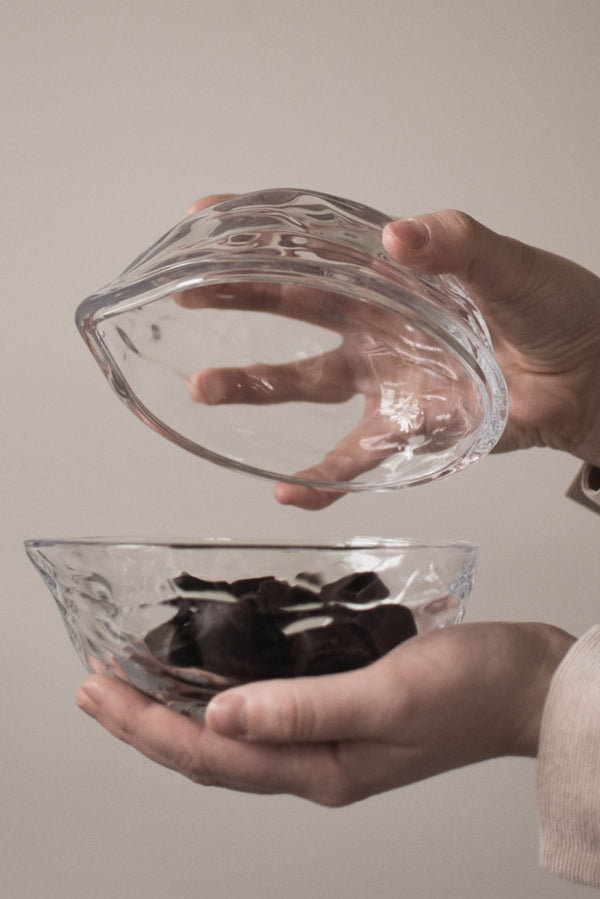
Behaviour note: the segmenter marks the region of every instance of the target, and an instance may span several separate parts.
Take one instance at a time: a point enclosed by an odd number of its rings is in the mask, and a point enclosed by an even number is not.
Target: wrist
[[[537,757],[542,715],[554,673],[577,638],[552,625],[536,624],[516,625],[527,629],[529,647],[526,670],[523,675],[523,681],[520,694],[517,698],[518,711],[515,717],[510,754]]]

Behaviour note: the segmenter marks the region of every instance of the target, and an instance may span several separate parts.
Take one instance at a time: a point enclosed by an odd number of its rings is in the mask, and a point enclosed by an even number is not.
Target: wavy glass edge
[[[77,327],[115,393],[139,419],[174,444],[199,457],[223,467],[270,480],[340,492],[385,492],[428,483],[449,476],[481,459],[495,446],[504,430],[508,414],[508,393],[504,378],[496,362],[485,320],[460,283],[451,275],[430,276],[417,273],[392,261],[381,245],[381,228],[394,219],[369,207],[324,193],[273,188],[219,201],[177,224],[125,269],[121,276],[79,304],[75,317]],[[102,338],[101,322],[126,310],[152,303],[178,290],[224,283],[239,283],[250,279],[272,282],[298,283],[319,290],[331,290],[368,304],[373,303],[415,322],[465,367],[474,383],[483,409],[482,424],[474,432],[470,447],[421,476],[401,476],[367,482],[318,480],[261,468],[214,451],[184,435],[157,417],[131,388]],[[332,259],[329,263],[265,257],[259,253],[235,252],[194,235],[195,228],[219,222],[221,229],[244,208],[255,225],[278,232],[286,221],[289,228],[302,227],[310,240],[329,241],[332,247],[350,247],[355,257],[351,263]],[[338,225],[351,216],[349,229],[332,241],[330,227],[312,223],[310,232],[301,214],[293,217],[271,209],[275,200],[302,211],[307,198],[328,203],[339,218]],[[178,257],[173,261],[177,240],[181,244]],[[263,217],[269,214],[273,218],[267,228]],[[436,304],[434,312],[429,306],[430,301]]]

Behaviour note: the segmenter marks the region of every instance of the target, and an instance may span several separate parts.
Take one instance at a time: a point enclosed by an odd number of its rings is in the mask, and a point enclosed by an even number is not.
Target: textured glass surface
[[[455,624],[462,619],[473,579],[478,548],[465,542],[431,544],[361,538],[345,544],[327,546],[291,545],[242,545],[219,539],[199,543],[93,540],[33,540],[26,543],[26,551],[56,600],[72,642],[87,669],[119,677],[178,711],[200,715],[210,696],[235,683],[267,677],[346,670],[366,664],[414,633]],[[261,615],[256,614],[256,582],[262,583]],[[195,654],[197,643],[201,647],[202,665]]]
[[[492,449],[502,433],[507,413],[507,390],[494,358],[486,328],[476,308],[453,278],[420,276],[394,263],[382,249],[381,232],[389,217],[361,205],[321,194],[286,189],[265,191],[223,200],[183,221],[143,254],[115,281],[80,305],[75,319],[82,334],[116,393],[145,423],[184,448],[220,464],[278,480],[346,490],[381,490],[426,482],[462,469]]]

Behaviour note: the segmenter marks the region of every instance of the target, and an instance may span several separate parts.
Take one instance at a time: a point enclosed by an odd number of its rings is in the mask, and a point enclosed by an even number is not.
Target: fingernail
[[[224,736],[233,737],[243,737],[246,733],[247,728],[246,707],[246,702],[243,696],[235,693],[230,694],[226,692],[217,696],[211,700],[207,707],[205,718],[207,726]]]
[[[75,701],[78,707],[83,712],[91,718],[95,718],[98,712],[99,705],[97,692],[94,684],[82,684],[75,694]]]
[[[430,233],[428,227],[422,222],[413,218],[407,218],[392,222],[387,227],[394,237],[404,245],[409,250],[416,251],[424,249],[430,241]]]
[[[93,681],[85,681],[78,689],[75,694],[75,701],[78,707],[85,713],[94,718],[96,717],[100,703],[100,691],[97,684]]]
[[[185,379],[185,383],[187,387],[191,397],[195,402],[201,402],[202,400],[198,387],[198,383],[197,372],[187,376]]]
[[[202,403],[206,405],[217,405],[224,401],[224,394],[222,386],[222,380],[217,374],[205,371],[198,371],[189,375],[184,379],[192,399],[196,402]]]

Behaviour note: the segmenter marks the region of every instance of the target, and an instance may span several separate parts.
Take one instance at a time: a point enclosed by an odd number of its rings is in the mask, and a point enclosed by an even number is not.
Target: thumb
[[[282,742],[312,742],[369,737],[393,718],[387,706],[383,685],[379,683],[378,662],[364,668],[339,674],[257,682],[225,691],[211,700],[206,711],[205,722],[208,727],[224,736],[255,741]]]
[[[394,221],[385,226],[382,237],[385,250],[396,261],[414,270],[428,274],[453,274],[466,286],[479,295],[509,296],[522,284],[524,273],[531,273],[536,254],[534,249],[516,240],[497,234],[465,213],[455,210],[442,211]]]

